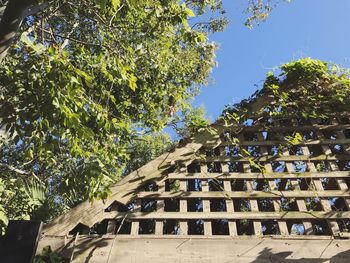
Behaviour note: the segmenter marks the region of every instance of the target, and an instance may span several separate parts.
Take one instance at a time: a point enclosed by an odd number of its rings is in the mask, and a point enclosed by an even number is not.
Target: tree
[[[31,207],[21,207],[25,215],[36,216],[40,211],[39,207],[45,207],[44,202],[55,202],[61,206],[71,206],[86,198],[107,198],[109,186],[124,173],[125,165],[130,156],[129,147],[140,135],[159,131],[183,110],[189,107],[189,99],[196,95],[200,85],[205,84],[207,77],[215,63],[215,44],[208,42],[208,33],[223,29],[225,19],[212,19],[206,23],[198,22],[201,15],[208,11],[223,13],[220,1],[194,1],[187,4],[172,0],[152,1],[99,1],[65,2],[52,0],[41,13],[26,17],[21,27],[22,34],[20,40],[3,60],[0,70],[0,116],[2,129],[7,131],[1,146],[1,187],[12,192],[1,196],[2,211],[14,218],[8,209],[15,204],[27,204],[32,192],[44,191],[45,201],[40,200]],[[196,23],[189,24],[196,15]],[[18,198],[9,200],[9,195]]]

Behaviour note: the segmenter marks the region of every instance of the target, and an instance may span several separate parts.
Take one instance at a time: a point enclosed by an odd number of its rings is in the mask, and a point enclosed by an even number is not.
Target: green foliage
[[[199,86],[204,85],[214,65],[216,45],[208,41],[208,34],[223,28],[225,24],[221,1],[194,1],[187,4],[173,0],[166,1],[86,0],[77,2],[54,1],[42,12],[26,18],[21,28],[22,34],[20,40],[5,59],[0,69],[0,110],[1,128],[5,130],[6,139],[1,146],[1,181],[6,191],[1,192],[1,222],[6,223],[7,218],[39,218],[46,221],[83,200],[96,198],[107,199],[110,185],[127,172],[135,169],[164,151],[170,144],[170,139],[164,135],[140,136],[139,131],[158,132],[189,108],[191,98],[198,94]],[[214,17],[206,27],[191,24],[190,18],[206,19],[209,12]],[[196,125],[200,121],[191,117]]]

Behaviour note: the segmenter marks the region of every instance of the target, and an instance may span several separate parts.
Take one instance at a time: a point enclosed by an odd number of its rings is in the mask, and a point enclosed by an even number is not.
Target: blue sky
[[[194,106],[204,105],[207,111],[207,115],[213,122],[222,111],[225,105],[238,102],[252,94],[261,84],[268,71],[283,63],[303,57],[309,57],[337,63],[345,67],[350,67],[350,0],[294,0],[290,3],[280,3],[270,15],[266,21],[250,30],[243,25],[244,19],[242,12],[245,0],[224,0],[224,4],[230,23],[226,31],[213,35],[211,39],[219,44],[219,50],[217,54],[218,67],[214,69],[211,77],[213,81],[209,86],[203,87],[201,95],[193,101]]]

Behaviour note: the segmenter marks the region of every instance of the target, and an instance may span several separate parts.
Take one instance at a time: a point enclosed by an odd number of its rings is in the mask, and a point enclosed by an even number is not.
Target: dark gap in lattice
[[[299,211],[297,203],[295,199],[293,198],[281,198],[280,201],[280,205],[282,210],[285,211]]]
[[[305,190],[310,190],[314,189],[314,185],[311,178],[299,178],[297,179],[300,189],[300,190],[307,191]]]
[[[254,162],[254,164],[251,164],[250,167],[250,171],[253,173],[262,173],[263,169],[264,166],[262,162]]]
[[[337,220],[337,223],[339,227],[339,230],[342,232],[348,232],[349,234],[350,230],[350,220],[348,219],[339,219],[341,220]]]
[[[329,130],[323,130],[322,132],[325,138],[326,139],[333,140],[337,139],[337,136],[335,131]]]
[[[212,179],[208,179],[209,192],[210,191],[224,191],[224,184],[222,180]]]
[[[210,211],[213,212],[225,212],[227,211],[226,204],[226,200],[224,199],[215,199],[217,198],[209,200],[210,204]]]
[[[105,219],[93,225],[90,230],[90,234],[94,234],[103,235],[107,233],[107,229],[108,223],[109,220]]]
[[[132,211],[134,208],[134,201],[131,202],[126,205],[120,203],[116,201],[115,200],[112,204],[105,209],[105,212],[109,212],[113,211],[124,212]]]
[[[261,198],[263,199],[258,199],[258,203],[259,211],[264,212],[273,212],[274,210],[273,200],[270,198]]]
[[[338,144],[329,144],[329,147],[332,153],[335,154],[340,154],[344,152],[344,149],[342,145]]]
[[[188,220],[188,235],[204,235],[204,221],[200,219],[196,220],[196,219],[192,220]]]
[[[269,131],[267,134],[266,139],[267,140],[272,141],[279,140],[280,138],[279,134],[278,133]]]
[[[252,132],[243,132],[243,136],[245,141],[258,141],[258,137],[256,133]]]
[[[280,235],[280,232],[277,220],[263,220],[265,221],[261,221],[262,231],[263,235]]]
[[[318,172],[327,172],[331,171],[331,169],[330,165],[328,161],[312,161]]]
[[[339,187],[337,183],[335,178],[320,178],[320,180],[325,191],[326,190],[339,190]]]
[[[120,219],[121,220],[116,220],[116,223],[115,234],[119,234],[124,235],[131,234],[131,226],[132,222],[128,220],[124,220],[124,221]]]
[[[79,233],[79,235],[86,235],[90,233],[90,228],[87,226],[81,223],[79,223],[71,230],[70,230],[68,234],[71,235],[77,235],[75,234]]]
[[[334,197],[336,198],[331,198],[330,197],[329,202],[331,206],[331,209],[334,211],[348,211],[348,208],[345,200],[343,199],[345,198],[338,197]]]
[[[344,178],[344,180],[348,188],[350,188],[350,178],[348,177],[346,178]]]
[[[139,191],[154,192],[158,191],[158,185],[153,181],[149,181],[151,182],[146,182],[146,183],[139,187]]]
[[[246,119],[243,123],[243,125],[248,126],[253,126],[254,122],[254,119]]]
[[[316,235],[331,235],[330,228],[329,230],[329,226],[326,220],[313,220],[312,223],[313,234]]]
[[[247,146],[246,149],[250,154],[251,156],[256,157],[260,157],[261,155],[261,147],[259,146]]]
[[[211,221],[212,229],[212,235],[229,235],[229,229],[228,220],[226,219],[220,219],[218,220],[213,220]]]
[[[320,118],[316,119],[316,124],[321,125],[330,125],[333,118]]]
[[[295,190],[293,185],[292,184],[291,179],[281,179],[281,182],[280,182],[278,190],[281,191],[290,191]]]
[[[165,180],[165,191],[167,192],[174,191],[174,189],[178,189],[179,187],[179,180],[173,179],[169,179]]]
[[[228,162],[227,165],[228,163],[229,172],[240,172],[240,173],[244,172],[243,167],[243,163],[241,162]]]
[[[305,228],[301,220],[287,220],[286,222],[288,230],[290,235],[304,235],[305,233]]]
[[[205,149],[205,155],[208,157],[220,156],[220,147],[217,147],[213,149]]]
[[[340,171],[350,171],[350,161],[348,160],[337,160],[336,162]]]
[[[306,172],[308,169],[307,163],[304,161],[293,161],[292,164],[294,169],[295,170],[293,171],[298,173],[299,171],[299,173]]]
[[[187,211],[190,212],[203,212],[203,202],[201,198],[192,198],[187,200]]]
[[[200,173],[201,171],[200,163],[196,162],[194,162],[190,164],[187,167],[187,172],[190,173]]]
[[[253,179],[252,182],[253,190],[262,191],[264,191],[265,192],[270,190],[268,182],[268,180],[264,179]]]
[[[339,124],[350,124],[350,117],[348,116],[340,116],[342,117],[338,117],[337,120]]]
[[[305,131],[301,132],[302,137],[304,141],[312,140],[316,140],[317,138],[317,136],[315,132],[311,130],[312,131]]]
[[[273,172],[287,172],[286,167],[286,165],[284,161],[279,161],[275,162],[271,162],[271,164]]]
[[[232,191],[245,191],[247,190],[246,181],[245,179],[235,179],[231,181],[231,187]]]
[[[240,212],[244,212],[251,211],[251,208],[249,200],[250,199],[236,198],[234,200],[233,198],[234,207],[234,211]]]
[[[202,180],[198,179],[189,179],[187,185],[187,191],[202,191]]]
[[[350,129],[347,129],[343,131],[344,134],[346,138],[350,139]]]
[[[164,200],[164,211],[167,212],[179,212],[180,210],[180,204],[179,199],[171,198],[167,198],[165,199]]]
[[[308,148],[310,153],[310,157],[316,157],[322,155],[323,155],[323,153],[322,146],[320,145],[308,145]]]
[[[290,127],[288,126],[293,126],[293,124],[292,119],[283,119],[279,120],[279,125],[282,126],[286,126]]]
[[[275,145],[271,146],[269,146],[268,149],[268,154],[272,156],[280,155],[281,153],[281,148]]]
[[[157,207],[157,201],[152,199],[141,199],[141,212],[152,212],[156,211]]]
[[[222,142],[231,142],[233,138],[236,138],[237,136],[237,134],[235,133],[233,133],[229,131],[227,131],[223,132],[220,136],[220,138]]]
[[[153,219],[143,219],[139,221],[139,229],[138,233],[141,234],[154,234],[155,232],[155,220]]]
[[[237,234],[240,235],[253,235],[254,233],[254,229],[252,220],[248,219],[240,219],[236,221],[237,230]]]
[[[319,198],[306,198],[305,201],[306,207],[308,211],[323,211],[323,208]]]
[[[301,146],[295,145],[293,146],[289,146],[288,149],[290,155],[303,155],[303,151]]]
[[[221,173],[222,171],[221,163],[219,162],[210,162],[212,163],[207,163],[207,172],[212,173]]]
[[[231,146],[226,146],[225,149],[225,155],[231,157],[239,157],[240,152],[241,150],[239,146],[229,145]]]
[[[163,222],[163,234],[174,235],[178,235],[180,234],[180,230],[179,221],[174,219],[165,219]]]

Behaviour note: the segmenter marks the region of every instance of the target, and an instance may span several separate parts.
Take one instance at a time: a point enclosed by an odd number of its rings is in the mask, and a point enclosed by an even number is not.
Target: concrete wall
[[[211,263],[226,262],[249,263],[282,262],[291,263],[295,262],[300,263],[325,262],[350,263],[350,240],[316,239],[303,239],[299,240],[295,239],[261,238],[256,237],[224,238],[180,238],[134,237],[96,237],[80,236],[77,241],[73,252],[74,242],[74,238],[68,239],[60,237],[45,237],[39,244],[38,253],[45,245],[51,245],[53,249],[57,249],[61,248],[62,254],[69,258],[73,255],[73,262],[95,263],[99,262],[109,263],[114,262],[139,263],[143,262],[150,263],[160,263],[164,262],[175,263]]]

